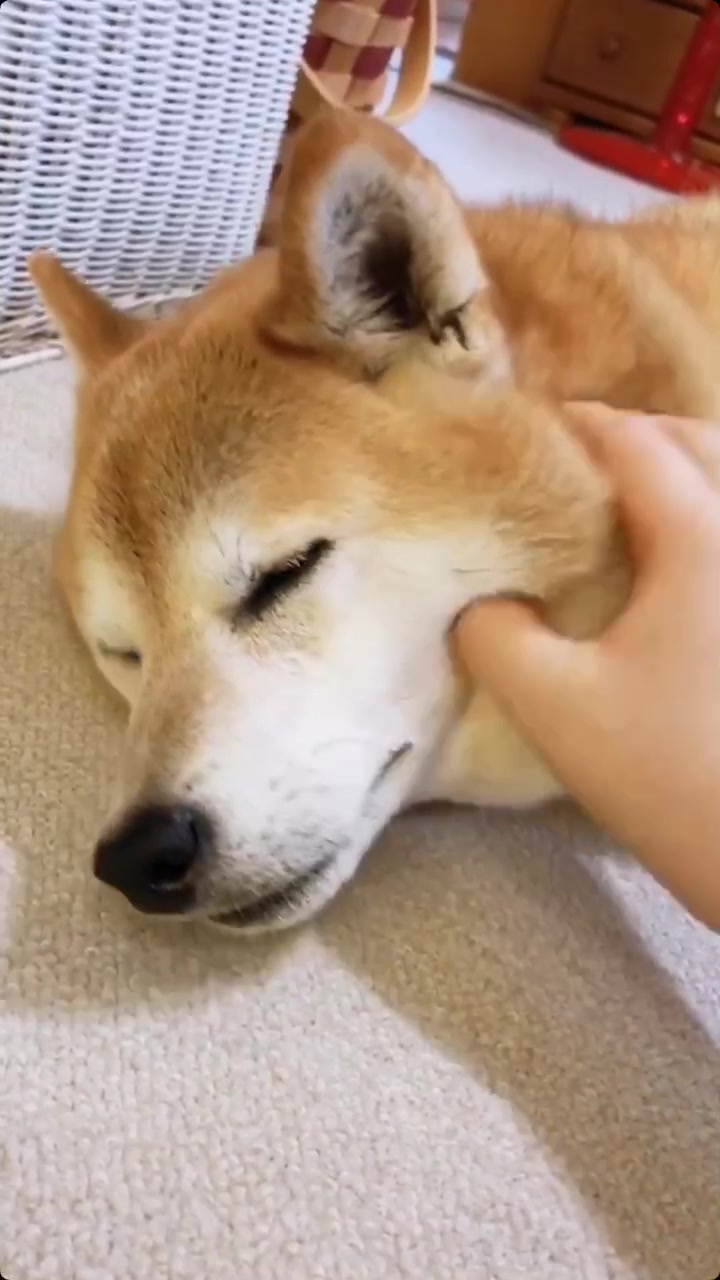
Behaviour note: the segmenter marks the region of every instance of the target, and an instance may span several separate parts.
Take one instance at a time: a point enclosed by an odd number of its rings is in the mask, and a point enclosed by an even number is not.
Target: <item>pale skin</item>
[[[558,778],[598,823],[635,856],[691,913],[717,931],[720,926],[720,494],[672,437],[701,433],[702,455],[720,475],[720,432],[717,428],[673,419],[641,418],[585,407],[578,418],[584,442],[606,470],[618,494],[635,566],[635,586],[625,613],[595,641],[573,642],[550,631],[532,608],[509,602],[482,602],[466,612],[457,629],[458,651],[472,675],[489,687],[540,750]]]

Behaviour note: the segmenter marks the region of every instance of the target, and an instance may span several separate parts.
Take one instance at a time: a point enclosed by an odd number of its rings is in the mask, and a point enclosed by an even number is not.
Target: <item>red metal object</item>
[[[709,0],[682,61],[651,140],[643,142],[621,134],[588,127],[568,126],[559,131],[558,140],[562,146],[585,158],[653,185],[678,193],[706,192],[720,185],[720,169],[694,159],[689,152],[693,134],[720,74],[720,0]]]

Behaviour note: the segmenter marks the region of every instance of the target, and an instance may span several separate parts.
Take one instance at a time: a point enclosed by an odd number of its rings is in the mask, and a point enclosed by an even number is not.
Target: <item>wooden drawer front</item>
[[[693,33],[697,19],[689,11],[653,0],[569,0],[546,64],[544,78],[655,117],[660,111],[681,58]]]

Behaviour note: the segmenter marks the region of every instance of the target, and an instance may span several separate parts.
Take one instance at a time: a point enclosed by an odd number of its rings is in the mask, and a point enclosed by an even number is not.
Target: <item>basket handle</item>
[[[422,104],[429,90],[435,51],[436,15],[436,0],[418,0],[407,41],[403,50],[397,85],[392,100],[384,112],[375,113],[392,125],[400,125],[412,117]],[[319,76],[303,60],[301,76],[293,100],[293,109],[303,118],[308,119],[323,103],[336,109],[344,107],[328,91]]]

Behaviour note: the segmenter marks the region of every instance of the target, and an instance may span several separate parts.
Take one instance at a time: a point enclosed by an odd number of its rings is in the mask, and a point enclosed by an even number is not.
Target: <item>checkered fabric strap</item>
[[[393,100],[382,114],[391,124],[400,125],[417,111],[428,91],[434,54],[436,23],[436,0],[319,0],[311,33],[306,43],[301,75],[293,99],[293,113],[306,119],[324,105],[362,110],[375,110],[383,97],[387,69],[393,53],[402,49],[401,65]]]

